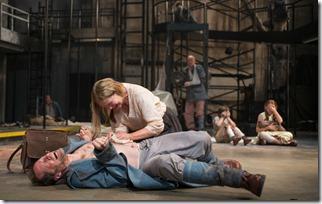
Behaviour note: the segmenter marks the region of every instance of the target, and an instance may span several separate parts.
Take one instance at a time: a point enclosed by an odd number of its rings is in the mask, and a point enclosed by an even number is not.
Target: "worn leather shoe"
[[[242,169],[242,167],[239,161],[235,160],[224,160],[223,163],[224,161],[224,166],[229,168]]]
[[[242,138],[240,137],[234,136],[232,140],[233,142],[233,144],[235,147]]]
[[[246,189],[254,194],[259,197],[260,197],[262,192],[266,176],[265,175],[257,174],[251,174],[245,171],[244,171],[242,176],[242,180],[241,187],[242,187]]]
[[[245,146],[251,142],[252,140],[248,138],[245,136],[243,138],[242,136],[244,143]]]

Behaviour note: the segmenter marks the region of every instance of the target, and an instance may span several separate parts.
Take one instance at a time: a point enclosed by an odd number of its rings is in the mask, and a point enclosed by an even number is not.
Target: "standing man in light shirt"
[[[205,109],[204,111],[205,106],[205,102],[208,98],[205,86],[206,80],[206,74],[203,67],[196,63],[196,58],[192,54],[187,57],[187,66],[184,70],[186,76],[186,80],[183,87],[186,87],[186,94],[185,111],[184,116],[186,128],[189,130],[204,130],[204,124],[205,116],[204,118]]]

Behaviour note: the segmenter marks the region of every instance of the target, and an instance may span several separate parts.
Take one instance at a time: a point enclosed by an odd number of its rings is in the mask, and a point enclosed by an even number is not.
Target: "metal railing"
[[[95,26],[95,20],[93,19],[98,18],[98,27],[104,28],[109,27],[114,27],[115,23],[115,12],[113,8],[103,8],[98,10],[97,14],[95,10],[88,10],[90,9],[82,10],[73,10],[73,14],[72,17],[73,21],[72,24],[72,28],[90,28]],[[68,12],[67,14],[65,10],[55,10],[50,12],[50,20],[54,30],[63,29],[67,29],[69,25],[69,21],[70,15]],[[107,18],[110,18],[111,16],[112,20],[108,20]],[[112,24],[108,24],[108,22],[111,22]]]
[[[101,8],[97,10],[93,9],[72,9],[72,16],[69,10],[50,10],[48,18],[48,25],[51,34],[53,32],[57,34],[61,33],[65,33],[70,29],[99,28],[109,28],[113,29],[116,25],[115,10],[114,8]],[[39,7],[39,12],[31,12],[31,18],[30,22],[31,26],[30,30],[31,32],[31,36],[42,38],[44,31],[44,23],[45,15],[44,17],[43,7]]]
[[[98,27],[101,28],[115,27],[115,8],[100,8],[97,13],[94,9],[89,9],[75,10],[75,8],[72,12],[72,23],[70,24],[70,10],[51,10],[49,13],[49,24],[53,30],[68,29],[71,24],[73,29],[88,28],[95,27],[95,18],[99,19],[98,20]],[[33,19],[32,23],[35,24],[42,25],[41,22],[44,18],[44,14],[40,8],[40,12],[32,13]],[[37,21],[41,21],[40,22],[37,23]],[[111,25],[108,23],[111,22]]]
[[[22,30],[18,32],[24,32],[29,33],[30,18],[30,14],[27,12],[17,8],[9,5],[5,3],[1,3],[0,16],[0,22],[1,28],[6,28],[11,30],[12,31],[16,31],[17,26],[14,25],[19,24],[17,23],[21,22],[27,26],[26,30]]]

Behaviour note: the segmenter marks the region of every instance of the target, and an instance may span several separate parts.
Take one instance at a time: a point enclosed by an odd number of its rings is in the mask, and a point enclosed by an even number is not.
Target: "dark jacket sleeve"
[[[203,66],[199,65],[197,65],[197,69],[200,80],[202,84],[206,84],[206,74],[204,69]]]
[[[183,70],[184,76],[184,80],[186,81],[190,81],[193,79],[190,79],[188,72],[188,67],[185,67]]]

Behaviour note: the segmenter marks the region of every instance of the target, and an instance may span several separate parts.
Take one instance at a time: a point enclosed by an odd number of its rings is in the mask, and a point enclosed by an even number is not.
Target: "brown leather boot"
[[[242,167],[239,161],[235,160],[224,160],[223,163],[224,161],[224,166],[229,168],[242,169]]]
[[[239,143],[238,142],[243,138],[235,136],[234,136],[232,139],[234,147],[235,146]]]
[[[245,188],[246,189],[259,197],[260,197],[262,192],[265,180],[266,175],[256,174],[251,174],[246,171],[244,171],[242,177],[241,187]]]
[[[245,136],[242,137],[242,138],[244,142],[244,144],[245,146],[251,142],[252,140],[248,138]]]

